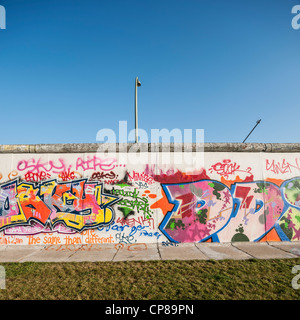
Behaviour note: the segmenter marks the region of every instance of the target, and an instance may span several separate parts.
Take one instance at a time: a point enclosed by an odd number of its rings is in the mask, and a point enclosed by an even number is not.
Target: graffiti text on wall
[[[114,212],[112,205],[118,201],[119,197],[112,195],[103,193],[103,184],[95,182],[87,182],[85,179],[69,182],[58,182],[54,180],[39,183],[38,186],[32,183],[12,181],[1,185],[0,194],[0,230],[19,225],[28,225],[32,221],[40,222],[44,226],[48,224],[52,229],[56,224],[62,224],[73,230],[80,231],[89,228],[108,225],[114,220]]]

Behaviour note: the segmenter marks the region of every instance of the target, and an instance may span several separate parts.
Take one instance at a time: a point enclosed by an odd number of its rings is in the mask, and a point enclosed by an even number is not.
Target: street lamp
[[[138,77],[136,77],[135,82],[135,143],[139,142],[138,141],[138,114],[137,97],[137,87],[140,87],[141,86],[141,82],[138,79]]]

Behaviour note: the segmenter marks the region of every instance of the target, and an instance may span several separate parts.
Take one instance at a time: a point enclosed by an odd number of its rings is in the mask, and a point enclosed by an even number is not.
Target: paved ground
[[[238,260],[255,258],[258,259],[281,259],[296,258],[300,257],[300,241],[298,242],[280,242],[248,243],[244,242],[234,243],[184,243],[175,245],[158,243],[152,244],[132,244],[70,245],[30,246],[19,246],[13,245],[0,247],[0,262],[25,262],[29,261],[36,262],[69,262],[92,261],[115,261],[152,260],[192,260],[197,259],[202,260],[215,259],[213,260],[231,259]]]

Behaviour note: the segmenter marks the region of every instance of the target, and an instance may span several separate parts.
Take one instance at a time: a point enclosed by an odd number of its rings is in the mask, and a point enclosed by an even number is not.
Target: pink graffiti
[[[132,175],[128,174],[128,178],[132,181],[142,181],[147,183],[148,184],[153,184],[154,182],[154,181],[153,177],[150,176],[143,172],[141,173],[139,173],[135,171],[133,171]]]
[[[267,159],[266,160],[266,170],[269,171],[274,172],[272,173],[279,174],[292,173],[292,169],[296,169],[296,171],[300,171],[300,165],[297,158],[295,158],[295,163],[293,164],[290,163],[284,159],[280,162],[280,161],[275,162],[275,160],[271,161]]]
[[[215,181],[201,181],[182,185],[168,185],[168,190],[171,196],[179,205],[177,210],[173,212],[168,224],[165,230],[172,239],[179,242],[197,242],[212,235],[213,234],[224,227],[230,218],[233,206],[233,200],[229,188]],[[217,192],[213,191],[217,186],[220,190]]]
[[[109,171],[113,170],[116,166],[117,159],[113,158],[105,158],[103,159],[96,156],[93,156],[91,159],[88,155],[86,160],[81,158],[82,157],[77,158],[76,165],[76,170],[80,170],[80,169],[84,171],[89,170],[94,170],[94,171],[98,170]]]
[[[17,166],[17,170],[19,171],[23,171],[28,170],[28,173],[33,172],[40,173],[41,171],[46,172],[60,173],[62,171],[66,171],[71,168],[71,164],[68,168],[64,161],[64,160],[60,158],[58,159],[58,163],[52,160],[46,161],[44,162],[40,159],[37,160],[33,158],[32,158],[28,160],[22,160],[18,162]]]
[[[241,170],[239,165],[235,162],[231,162],[231,160],[229,159],[225,159],[221,162],[219,162],[211,166],[211,167],[209,170],[210,174],[211,173],[214,171],[221,176],[225,177],[223,178],[228,178],[228,176],[236,173],[237,172],[243,172],[251,174],[251,170],[253,170],[249,167],[245,170]]]
[[[246,183],[237,183],[233,185],[231,190],[226,186],[217,181],[211,180],[207,181],[201,181],[185,184],[174,184],[166,185],[169,201],[175,205],[172,211],[166,215],[161,225],[161,230],[167,234],[172,241],[185,242],[190,242],[201,241],[210,237],[218,237],[218,241],[225,242],[237,241],[239,230],[242,225],[243,238],[249,241],[256,241],[260,237],[273,228],[276,223],[284,212],[284,201],[281,195],[281,191],[279,187],[273,184],[258,181]],[[230,221],[231,228],[223,228]]]

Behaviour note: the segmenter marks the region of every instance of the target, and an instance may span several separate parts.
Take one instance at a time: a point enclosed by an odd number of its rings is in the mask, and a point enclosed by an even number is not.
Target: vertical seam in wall
[[[261,179],[264,183],[264,185],[266,181],[265,178],[264,166],[262,165],[264,156],[263,157],[261,151],[259,154],[259,167]],[[262,196],[263,202],[263,206],[259,211],[262,209],[262,214],[264,218],[264,238],[266,235],[266,229],[267,219],[265,213],[265,205],[266,201],[265,197],[265,193],[263,191]],[[265,144],[265,148],[264,153],[267,149],[267,144]]]
[[[31,153],[36,153],[36,145],[29,145],[28,152]]]

